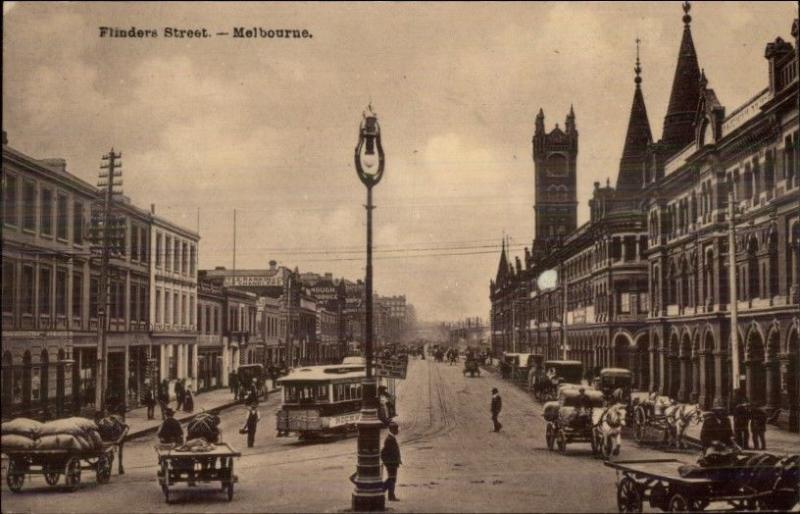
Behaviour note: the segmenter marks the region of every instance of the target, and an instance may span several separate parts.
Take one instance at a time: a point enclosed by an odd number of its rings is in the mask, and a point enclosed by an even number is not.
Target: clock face
[[[546,165],[546,172],[549,177],[566,177],[568,174],[568,161],[564,155],[560,154],[553,154],[547,158]]]
[[[550,289],[556,287],[558,275],[556,270],[552,269],[542,272],[537,279],[537,284],[540,290]]]

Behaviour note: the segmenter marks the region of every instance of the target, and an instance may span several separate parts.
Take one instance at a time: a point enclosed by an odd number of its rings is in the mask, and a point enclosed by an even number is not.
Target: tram
[[[277,414],[277,426],[278,436],[287,436],[293,433],[303,439],[326,435],[343,434],[356,431],[362,403],[362,381],[365,376],[365,364],[340,364],[336,365],[310,366],[295,369],[288,375],[276,380],[282,387],[282,405]]]

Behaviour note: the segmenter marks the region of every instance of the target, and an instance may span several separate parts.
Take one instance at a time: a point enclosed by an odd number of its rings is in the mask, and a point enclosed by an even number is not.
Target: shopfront
[[[223,358],[221,348],[204,348],[200,347],[198,354],[198,368],[197,387],[200,392],[222,387],[222,370]]]

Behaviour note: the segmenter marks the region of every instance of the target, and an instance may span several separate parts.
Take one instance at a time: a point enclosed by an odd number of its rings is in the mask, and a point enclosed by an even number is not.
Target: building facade
[[[791,26],[794,45],[779,38],[765,45],[764,88],[729,114],[709,85],[711,81],[701,69],[691,34],[691,17],[687,6],[670,100],[660,141],[653,141],[642,91],[641,68],[637,59],[634,96],[615,188],[596,183],[590,205],[590,222],[571,230],[573,155],[577,150],[577,133],[572,109],[562,132],[557,128],[545,135],[543,112],[537,116],[533,146],[536,178],[536,238],[522,259],[509,257],[504,244],[495,278],[490,284],[492,351],[531,351],[552,358],[580,359],[590,373],[605,365],[632,368],[639,389],[656,390],[685,401],[695,397],[707,408],[715,402],[730,402],[734,389],[741,388],[753,403],[764,404],[776,414],[780,424],[796,431],[800,423],[798,341],[800,298],[800,219],[798,111],[798,21]],[[732,333],[736,334],[739,370],[732,370]],[[547,164],[552,155],[560,153],[553,164]]]

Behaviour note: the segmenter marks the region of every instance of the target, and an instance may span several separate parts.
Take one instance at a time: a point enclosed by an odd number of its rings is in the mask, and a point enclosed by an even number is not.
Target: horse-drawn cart
[[[57,485],[61,476],[64,475],[64,484],[68,491],[74,491],[80,485],[82,470],[94,471],[98,484],[109,483],[115,454],[129,431],[127,427],[116,441],[104,441],[101,447],[90,449],[49,449],[39,448],[2,450],[8,457],[8,466],[6,472],[6,481],[10,490],[15,493],[21,492],[26,476],[42,475],[48,485],[53,486]]]
[[[240,457],[241,453],[233,449],[226,443],[216,443],[207,451],[183,451],[170,444],[162,444],[155,447],[159,463],[158,480],[164,494],[167,503],[171,502],[171,487],[179,483],[186,483],[190,487],[194,487],[199,483],[220,482],[221,490],[226,493],[228,501],[232,501],[234,490],[234,483],[239,479],[234,473],[234,458]]]
[[[547,422],[545,438],[548,449],[553,450],[556,445],[561,453],[566,453],[567,443],[578,442],[591,443],[593,453],[597,452],[595,433],[593,428],[591,410],[603,406],[602,394],[598,391],[586,388],[582,396],[577,387],[563,387],[558,394],[558,401],[547,402],[544,407],[544,417]]]
[[[689,466],[680,461],[672,459],[661,459],[606,462],[605,465],[617,471],[617,504],[620,512],[641,512],[644,502],[648,501],[653,508],[674,512],[701,511],[713,504],[717,507],[726,506],[735,511],[750,511],[754,510],[783,511],[799,507],[798,490],[797,485],[800,480],[800,455],[778,456],[766,453],[742,452],[733,465],[710,467]]]

